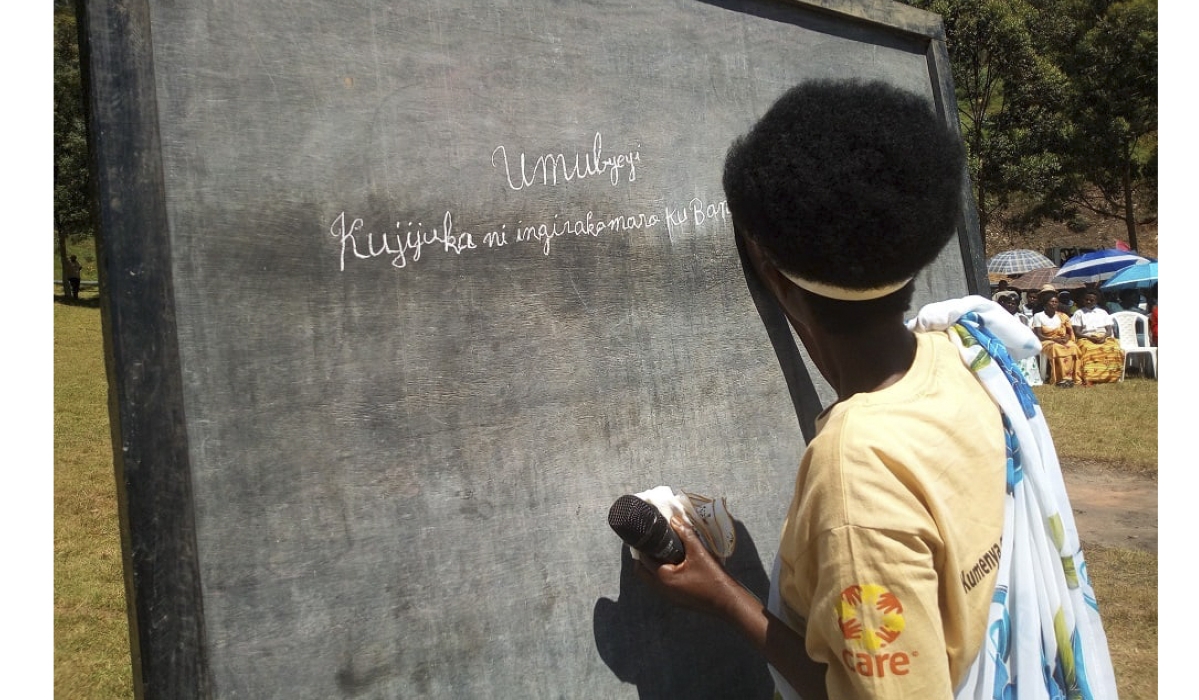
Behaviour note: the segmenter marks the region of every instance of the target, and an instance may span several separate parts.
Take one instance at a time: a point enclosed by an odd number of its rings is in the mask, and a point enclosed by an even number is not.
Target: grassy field
[[[1066,390],[1045,386],[1033,388],[1045,414],[1060,460],[1064,463],[1071,461],[1102,462],[1120,470],[1156,476],[1158,457],[1158,382],[1133,376],[1131,372],[1124,382],[1086,387],[1080,386]]]
[[[115,481],[107,408],[107,390],[99,312],[85,297],[82,305],[54,303],[54,637],[55,698],[132,698],[129,644],[117,514]]]
[[[1124,700],[1148,700],[1158,698],[1158,556],[1141,551],[1087,547],[1084,551],[1109,642],[1120,698]]]
[[[93,293],[85,291],[81,304],[54,303],[54,698],[103,700],[133,697],[126,614],[99,313]],[[1132,378],[1120,384],[1063,390],[1043,386],[1035,390],[1049,420],[1062,461],[1085,460],[1144,474],[1157,474],[1157,381]],[[1104,614],[1122,699],[1157,698],[1157,557],[1134,550],[1087,549],[1088,564]]]

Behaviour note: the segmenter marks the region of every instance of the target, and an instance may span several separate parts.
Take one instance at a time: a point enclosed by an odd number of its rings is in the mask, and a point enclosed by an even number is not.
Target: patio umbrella
[[[1101,289],[1106,290],[1141,289],[1148,289],[1158,282],[1158,262],[1151,262],[1147,264],[1135,264],[1122,269],[1101,285]]]
[[[1058,273],[1058,282],[1071,283],[1083,283],[1107,280],[1123,268],[1136,264],[1148,264],[1149,260],[1134,253],[1115,249],[1105,249],[1073,257],[1062,265]]]
[[[1038,269],[1053,267],[1054,263],[1047,257],[1035,251],[1027,249],[1015,249],[999,253],[987,260],[987,272],[991,274],[1013,275],[1027,272]]]
[[[1013,279],[1009,283],[1011,287],[1024,291],[1032,290],[1033,291],[1039,290],[1043,285],[1051,283],[1054,277],[1058,274],[1059,268],[1055,266],[1047,268],[1039,269],[1024,273]]]

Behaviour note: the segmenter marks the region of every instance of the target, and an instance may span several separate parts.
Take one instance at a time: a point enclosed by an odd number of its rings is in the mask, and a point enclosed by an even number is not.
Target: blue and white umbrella
[[[1114,249],[1105,249],[1073,257],[1062,265],[1055,280],[1064,283],[1087,283],[1107,280],[1121,270],[1131,265],[1147,264],[1151,261],[1132,252]]]
[[[1146,289],[1151,288],[1158,280],[1158,262],[1151,262],[1147,264],[1135,264],[1122,269],[1100,286],[1102,290]]]
[[[999,253],[987,260],[987,270],[988,274],[1011,275],[1021,274],[1033,270],[1054,267],[1055,265],[1049,258],[1035,251],[1027,249],[1015,249]]]

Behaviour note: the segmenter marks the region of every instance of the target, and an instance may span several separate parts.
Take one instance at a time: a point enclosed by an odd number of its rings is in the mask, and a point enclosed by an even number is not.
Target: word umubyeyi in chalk
[[[697,226],[712,220],[727,220],[727,203],[709,204],[698,198],[694,198],[682,207],[665,207],[664,218],[655,213],[636,212],[601,218],[591,211],[582,216],[572,217],[557,215],[553,221],[531,224],[520,222],[511,227],[505,224],[491,231],[476,233],[456,229],[451,211],[446,211],[439,226],[426,228],[422,222],[395,222],[392,228],[381,231],[367,230],[363,218],[349,218],[343,210],[332,221],[328,232],[340,242],[339,270],[345,271],[347,260],[365,260],[387,256],[395,268],[402,269],[417,261],[429,250],[438,250],[459,255],[467,251],[492,249],[516,243],[536,242],[548,257],[553,239],[565,235],[597,237],[607,232],[626,232],[652,229],[666,221],[670,233],[675,227],[692,222]]]
[[[640,160],[640,151],[636,150],[612,156],[603,156],[602,134],[596,131],[590,152],[582,154],[576,151],[572,157],[564,153],[551,153],[539,156],[529,164],[524,153],[520,153],[516,163],[510,162],[506,146],[500,145],[493,150],[491,160],[493,168],[502,169],[508,187],[516,192],[539,183],[544,186],[557,185],[560,177],[566,182],[607,174],[613,186],[619,184],[622,172],[627,169],[627,182],[636,181],[636,167]]]

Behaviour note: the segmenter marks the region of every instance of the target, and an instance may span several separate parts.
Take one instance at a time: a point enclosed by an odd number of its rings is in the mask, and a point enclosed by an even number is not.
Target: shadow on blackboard
[[[633,560],[627,548],[622,547],[619,600],[601,598],[595,603],[593,621],[595,642],[601,658],[621,681],[637,685],[640,700],[677,700],[682,697],[699,700],[772,698],[775,689],[764,658],[728,626],[714,618],[673,606],[635,577]],[[763,601],[767,597],[769,581],[754,545],[743,525],[736,522],[737,548],[726,564],[732,575]]]

